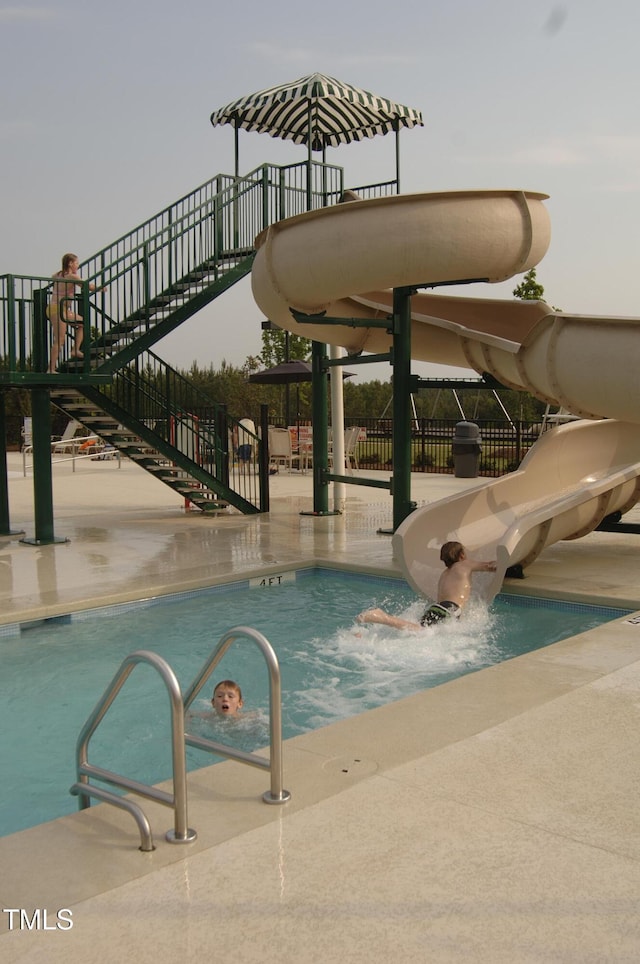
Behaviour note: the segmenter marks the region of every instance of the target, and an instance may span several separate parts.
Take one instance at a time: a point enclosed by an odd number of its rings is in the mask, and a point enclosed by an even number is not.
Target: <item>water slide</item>
[[[414,589],[432,597],[440,570],[439,546],[448,539],[458,539],[477,557],[498,559],[496,577],[485,577],[480,591],[488,600],[496,594],[509,565],[529,565],[546,545],[587,534],[608,514],[626,511],[640,499],[640,319],[592,317],[556,312],[544,303],[464,298],[421,293],[412,296],[412,358],[489,373],[510,388],[528,391],[543,401],[561,406],[584,419],[549,431],[535,444],[518,471],[414,511],[394,533],[394,551]],[[535,266],[546,253],[551,235],[544,193],[495,190],[410,195],[351,202],[277,222],[259,236],[252,276],[254,298],[268,319],[292,332],[346,348],[349,353],[388,351],[391,337],[381,328],[296,324],[290,307],[307,314],[378,319],[390,315],[393,287],[479,281],[502,282]]]

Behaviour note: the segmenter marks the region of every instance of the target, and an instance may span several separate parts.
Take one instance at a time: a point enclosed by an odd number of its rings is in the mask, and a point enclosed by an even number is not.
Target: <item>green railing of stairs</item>
[[[225,406],[214,402],[188,379],[172,369],[151,352],[144,352],[116,374],[107,386],[83,386],[82,391],[67,386],[50,390],[53,402],[102,438],[203,510],[219,509],[231,504],[246,514],[268,510],[268,489],[264,483],[266,470],[260,438],[243,429],[245,442],[251,446],[251,459],[247,462],[234,461],[235,445],[239,424],[237,419],[227,413]]]
[[[88,362],[101,371],[114,371],[144,349],[151,347],[249,272],[253,261],[255,237],[271,223],[307,210],[307,163],[282,167],[264,165],[238,180],[220,174],[82,264],[82,274],[104,289],[95,300],[93,352],[101,357]],[[343,169],[313,163],[312,199],[314,208],[338,200],[342,191]]]
[[[122,425],[149,430],[149,420],[182,427],[169,444],[189,461],[200,444],[219,455],[226,443],[196,442],[186,420],[199,417],[186,406],[174,411],[169,400],[160,397],[161,384],[176,386],[179,376],[166,365],[159,375],[160,359],[148,352],[152,346],[250,272],[256,235],[278,220],[338,202],[344,189],[342,168],[316,162],[284,166],[263,165],[242,178],[219,174],[84,262],[80,270],[85,282],[77,297],[85,325],[84,360],[72,361],[66,345],[58,374],[47,375],[49,333],[45,310],[51,278],[8,275],[0,277],[1,328],[0,333],[0,385],[73,386],[96,404],[98,395],[117,407]],[[228,499],[234,480],[225,486],[218,462],[210,478],[215,495]],[[357,189],[364,197],[394,193],[395,181]],[[250,502],[260,511],[261,498],[254,503],[242,493],[234,504]],[[89,281],[101,290],[89,294]]]

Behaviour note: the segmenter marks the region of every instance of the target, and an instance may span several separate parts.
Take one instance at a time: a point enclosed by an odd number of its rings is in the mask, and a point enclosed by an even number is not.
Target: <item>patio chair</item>
[[[62,454],[68,452],[73,452],[73,450],[81,440],[75,437],[76,431],[83,426],[77,420],[71,419],[67,425],[62,436],[56,437],[51,441],[51,454]],[[29,426],[29,435],[24,428],[24,436],[23,455],[33,454],[33,442],[31,428],[31,423]]]
[[[291,434],[287,428],[280,428],[270,427],[268,431],[269,453],[269,467],[276,469],[281,465],[285,465],[290,473],[295,460],[299,462],[299,455],[293,452],[292,447]]]
[[[361,426],[350,426],[344,430],[344,443],[345,467],[337,466],[338,472],[340,472],[346,467],[347,474],[352,474],[354,466],[359,469],[357,454],[357,447],[361,432],[363,431]],[[334,469],[333,460],[333,435],[330,431],[329,454],[329,463],[331,468]]]
[[[345,439],[344,443],[345,453],[345,460],[348,471],[353,472],[354,465],[357,470],[359,467],[357,454],[358,448],[358,443],[362,430],[362,426],[351,426],[345,430]]]

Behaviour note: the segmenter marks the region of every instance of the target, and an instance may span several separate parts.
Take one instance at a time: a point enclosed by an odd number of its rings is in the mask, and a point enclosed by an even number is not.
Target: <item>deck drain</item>
[[[378,764],[374,761],[364,759],[359,757],[351,756],[343,756],[328,760],[323,765],[323,769],[338,773],[355,777],[363,777],[375,772],[378,770]]]

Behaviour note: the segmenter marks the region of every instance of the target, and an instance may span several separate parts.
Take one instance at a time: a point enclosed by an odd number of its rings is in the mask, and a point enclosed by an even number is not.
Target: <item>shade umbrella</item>
[[[289,385],[312,381],[312,368],[309,362],[299,359],[293,359],[279,364],[273,367],[249,375],[248,381],[258,384],[280,384]],[[352,377],[355,373],[342,371],[343,378]],[[286,420],[289,425],[288,399],[287,395],[287,405]],[[296,416],[299,409],[299,396],[298,401]]]
[[[271,368],[251,374],[248,380],[253,383],[262,384],[283,384],[287,386],[285,412],[285,419],[288,425],[290,424],[289,385],[312,381],[312,369],[309,363],[300,359],[294,359],[279,364]],[[296,420],[299,410],[299,392],[298,394],[296,412]]]
[[[396,131],[397,178],[399,182],[399,162],[398,135],[401,127],[423,126],[422,112],[319,73],[314,73],[291,82],[269,88],[243,97],[212,113],[210,118],[213,125],[233,124],[235,132],[235,172],[238,177],[238,129],[253,131],[307,145],[310,162],[314,151],[322,151],[324,163],[326,147],[354,142]]]
[[[295,359],[286,361],[271,368],[251,374],[248,380],[251,382],[261,384],[290,384],[304,382],[308,382],[312,380],[312,372],[311,365],[303,360]]]

